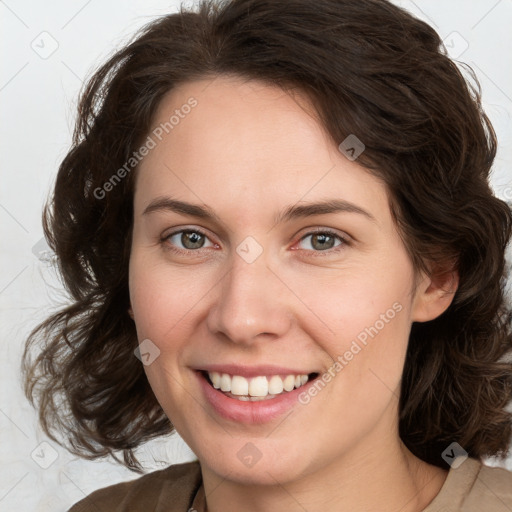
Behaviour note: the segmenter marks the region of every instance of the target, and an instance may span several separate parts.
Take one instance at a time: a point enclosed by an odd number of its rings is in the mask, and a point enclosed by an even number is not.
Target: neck
[[[403,445],[395,429],[392,435],[375,437],[375,444],[367,437],[341,457],[334,459],[327,465],[322,465],[309,473],[293,480],[280,482],[276,480],[274,485],[257,485],[242,483],[222,477],[206,466],[201,465],[208,512],[279,512],[283,510],[316,512],[334,510],[341,512],[357,510],[378,510],[382,512],[421,512],[438,494],[448,474],[446,470],[427,464],[416,457]]]

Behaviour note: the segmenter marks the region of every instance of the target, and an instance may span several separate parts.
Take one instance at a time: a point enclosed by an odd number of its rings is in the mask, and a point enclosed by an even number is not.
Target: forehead
[[[204,155],[215,158],[215,163],[228,164],[232,160],[247,160],[247,168],[253,168],[268,161],[269,157],[274,161],[289,161],[296,165],[302,161],[306,164],[315,159],[331,145],[319,122],[314,117],[314,110],[305,95],[297,91],[289,94],[277,87],[264,82],[229,76],[221,76],[182,84],[168,93],[163,99],[157,109],[153,125],[168,128],[159,150],[171,150],[174,146],[174,153],[179,153],[180,161],[185,157],[198,161]],[[190,110],[185,106],[192,102],[197,103],[187,114],[179,112]],[[168,126],[171,117],[175,124]]]
[[[218,203],[232,203],[239,195],[244,198],[243,206],[255,208],[259,205],[266,208],[273,202],[296,202],[302,198],[308,200],[329,195],[386,207],[387,200],[383,184],[355,162],[349,161],[331,140],[316,117],[313,107],[305,95],[298,92],[290,94],[279,88],[263,82],[232,77],[218,77],[180,84],[163,98],[155,114],[152,126],[153,134],[160,126],[161,141],[155,137],[156,145],[143,160],[138,170],[136,196],[147,198],[168,193],[211,204],[212,193]]]

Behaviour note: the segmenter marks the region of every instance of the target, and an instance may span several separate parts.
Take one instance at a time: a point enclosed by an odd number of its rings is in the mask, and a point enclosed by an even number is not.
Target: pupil
[[[313,242],[312,244],[315,248],[315,242],[321,241],[321,244],[319,248],[321,250],[325,250],[331,248],[332,248],[332,243],[334,239],[334,238],[329,235],[323,234],[316,234],[315,236],[314,234],[312,238]],[[331,243],[329,244],[325,243],[326,239],[330,239]]]
[[[182,244],[187,248],[192,249],[196,248],[200,248],[202,244],[202,235],[196,232],[186,232],[182,234]]]

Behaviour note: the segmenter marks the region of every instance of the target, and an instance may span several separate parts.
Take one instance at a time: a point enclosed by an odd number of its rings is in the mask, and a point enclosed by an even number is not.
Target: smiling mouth
[[[314,372],[309,374],[260,376],[249,378],[237,375],[231,375],[226,373],[199,371],[205,379],[215,390],[223,393],[227,397],[242,401],[256,401],[271,400],[288,393],[305,385],[318,377],[319,373]]]

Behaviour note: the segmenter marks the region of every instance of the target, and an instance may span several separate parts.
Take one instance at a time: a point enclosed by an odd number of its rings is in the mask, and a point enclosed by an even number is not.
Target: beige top
[[[97,490],[71,508],[68,512],[205,512],[205,497],[199,463],[195,461],[171,466],[163,470],[152,472],[137,479]],[[439,493],[429,505],[421,512],[512,512],[512,472],[500,468],[485,466],[475,459],[467,458],[457,469],[451,468]]]

